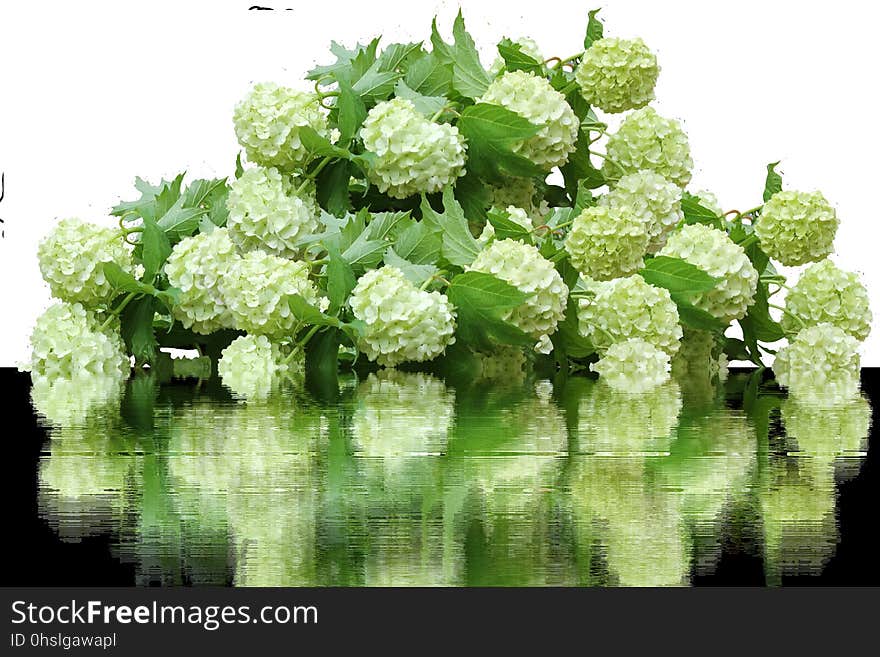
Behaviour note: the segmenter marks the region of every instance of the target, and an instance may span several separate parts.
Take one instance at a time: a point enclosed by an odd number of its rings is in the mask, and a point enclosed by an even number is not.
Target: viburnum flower
[[[317,232],[319,227],[319,210],[315,197],[314,185],[307,185],[307,189],[297,190],[303,181],[283,175],[275,168],[257,168],[245,170],[241,177],[231,183],[227,203],[229,211],[227,226],[231,238],[242,252],[259,249],[275,255],[290,258],[298,257],[300,250],[296,245],[298,240],[307,235]]]
[[[37,251],[40,270],[44,279],[49,285],[53,296],[64,301],[82,304],[88,308],[103,305],[110,301],[114,293],[114,288],[104,275],[103,263],[113,263],[129,273],[133,270],[131,254],[118,230],[71,218],[60,221],[39,244]]]
[[[772,258],[787,266],[795,266],[824,259],[832,253],[834,240],[839,222],[834,209],[820,192],[779,191],[765,203],[755,224],[755,233],[759,239],[763,250]]]
[[[506,211],[509,219],[530,231],[534,228],[532,221],[524,209],[511,206],[507,206]],[[481,245],[486,245],[495,238],[495,230],[493,225],[488,220],[477,240]]]
[[[550,210],[549,204],[543,198],[534,179],[517,177],[503,177],[495,182],[487,182],[486,187],[489,194],[489,207],[504,208],[511,206],[523,209],[533,221],[542,219]]]
[[[654,88],[660,71],[656,57],[640,38],[630,40],[615,38],[604,38],[593,42],[585,52],[581,61],[575,72],[575,78],[586,101],[606,112],[616,113],[645,106],[654,99]]]
[[[628,114],[616,132],[609,137],[606,149],[607,156],[614,164],[606,160],[603,169],[606,177],[614,179],[620,176],[621,172],[615,164],[622,168],[626,174],[646,169],[654,171],[683,188],[691,179],[693,164],[687,137],[678,121],[662,117],[651,107],[644,107]]]
[[[857,340],[839,327],[826,323],[820,323],[803,329],[784,347],[777,353],[773,368],[779,383],[788,388],[791,396],[803,402],[820,406],[834,406],[851,400],[857,396],[859,391],[860,359],[857,351],[859,344]]]
[[[632,393],[643,393],[653,389],[669,380],[670,360],[669,354],[640,338],[633,338],[611,345],[597,362],[590,364],[591,370],[597,372],[602,380],[616,390]]]
[[[130,363],[119,333],[119,322],[115,321],[105,328],[101,318],[88,311],[80,304],[61,303],[54,303],[37,319],[30,340],[32,351],[30,364],[25,367],[31,372],[33,378],[44,377],[51,381],[58,378],[71,379],[87,376],[106,376],[127,377],[130,371]]]
[[[360,278],[352,293],[349,303],[356,318],[365,323],[365,329],[358,341],[358,346],[370,360],[377,361],[380,365],[392,367],[406,361],[420,362],[430,360],[445,352],[446,347],[454,342],[455,312],[446,295],[417,289],[397,267],[386,266],[370,271]]]
[[[600,198],[599,204],[608,207],[618,216],[634,216],[642,219],[647,224],[648,240],[647,253],[654,253],[665,244],[668,235],[684,219],[681,207],[682,191],[679,187],[654,171],[645,170],[623,176],[609,193]]]
[[[539,63],[543,62],[544,58],[538,45],[535,40],[529,37],[519,37],[511,40],[514,44],[519,46],[522,53],[530,57]],[[497,77],[506,66],[505,61],[499,54],[488,69],[490,76]]]
[[[864,341],[871,331],[872,315],[869,304],[868,292],[857,274],[841,270],[829,259],[811,265],[804,270],[800,278],[786,296],[786,312],[783,316],[781,322],[783,329],[788,332],[796,332],[802,325],[811,326],[821,323],[830,323],[840,328],[860,341]]]
[[[579,120],[561,93],[555,90],[546,79],[524,71],[513,71],[502,74],[489,85],[480,102],[499,105],[518,114],[541,128],[537,134],[512,146],[514,151],[547,171],[566,162],[570,153],[574,152],[579,130]]]
[[[309,263],[289,260],[260,251],[253,251],[237,260],[220,282],[220,291],[231,314],[235,327],[253,334],[264,335],[273,340],[291,340],[298,327],[298,321],[290,309],[287,297],[291,295],[299,295],[307,302],[323,311],[330,304],[326,297],[320,297],[317,289],[309,278]]]
[[[272,343],[264,335],[248,335],[238,337],[224,349],[217,365],[217,370],[224,384],[231,389],[234,394],[248,401],[258,401],[267,399],[277,388],[287,369],[287,365],[279,345]]]
[[[565,240],[564,246],[570,257],[572,265],[584,276],[598,280],[607,280],[632,274],[642,268],[649,238],[649,226],[640,216],[604,206],[586,207],[573,221],[570,231]]]
[[[679,350],[679,344],[682,334],[677,307],[671,298],[668,290],[650,285],[639,274],[604,282],[587,281],[585,286],[592,295],[579,300],[578,323],[580,333],[589,339],[598,352],[602,353],[613,344],[631,338],[640,338],[672,356]]]
[[[220,284],[240,258],[226,228],[218,228],[209,233],[200,233],[183,239],[174,246],[164,268],[171,286],[180,290],[176,302],[172,307],[172,315],[186,327],[197,333],[208,334],[220,329],[233,327],[233,320],[220,289]]]
[[[314,93],[304,92],[270,83],[257,83],[245,98],[236,105],[233,117],[237,138],[251,162],[268,167],[276,167],[288,171],[305,166],[310,155],[300,138],[300,128],[307,126],[326,138],[328,134],[326,117],[321,110],[318,96]]]
[[[539,341],[538,345],[541,350],[547,350],[550,335],[554,333],[558,324],[564,317],[568,294],[568,288],[551,262],[544,258],[536,247],[511,239],[505,239],[493,242],[480,252],[467,269],[491,274],[515,287],[528,296],[523,304],[505,313],[504,319]]]
[[[401,98],[396,98],[379,103],[369,111],[360,132],[365,148],[376,156],[369,166],[367,173],[369,180],[378,187],[381,192],[400,199],[416,194],[437,192],[464,174],[466,148],[464,139],[455,126],[434,123],[418,112],[411,101]]]
[[[720,280],[712,290],[694,295],[692,300],[695,305],[725,322],[744,317],[753,300],[757,288],[758,274],[742,247],[733,242],[726,232],[701,224],[694,224],[685,226],[670,235],[666,244],[657,255],[680,258],[695,265],[710,275]]]

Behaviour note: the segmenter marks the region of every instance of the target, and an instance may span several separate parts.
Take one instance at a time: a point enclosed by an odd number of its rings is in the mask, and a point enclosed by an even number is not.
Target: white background
[[[58,219],[70,216],[112,223],[106,214],[114,203],[132,197],[135,174],[154,181],[186,169],[192,177],[231,175],[237,148],[231,121],[232,107],[254,81],[271,80],[296,86],[308,68],[331,59],[327,48],[332,38],[349,46],[382,33],[386,42],[428,39],[431,16],[439,14],[441,31],[448,36],[459,2],[385,2],[356,0],[265,1],[261,4],[293,11],[248,12],[249,1],[139,2],[3,2],[0,6],[0,170],[6,173],[7,196],[0,206],[6,236],[0,242],[0,276],[4,313],[0,327],[0,367],[26,360],[28,336],[33,320],[50,302],[36,263],[37,242]],[[877,244],[880,197],[876,166],[879,150],[877,25],[880,11],[874,3],[845,1],[831,3],[740,0],[734,3],[633,0],[609,0],[601,4],[606,36],[641,37],[657,52],[662,68],[655,105],[661,113],[684,120],[697,166],[692,187],[714,190],[725,209],[746,209],[760,202],[766,163],[781,159],[786,188],[819,189],[837,206],[842,223],[836,243],[838,264],[862,272],[871,291],[872,306],[880,317],[880,257]],[[581,50],[587,9],[600,4],[543,0],[509,2],[462,0],[466,21],[489,65],[500,37],[533,36],[546,56],[569,56]],[[880,336],[876,330],[863,347],[863,365],[880,367]]]

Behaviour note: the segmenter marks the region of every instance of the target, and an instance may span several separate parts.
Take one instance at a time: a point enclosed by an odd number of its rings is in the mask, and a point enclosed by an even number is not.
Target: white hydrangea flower
[[[858,353],[858,341],[842,329],[831,324],[823,323],[802,329],[791,341],[789,345],[779,350],[773,366],[778,382],[789,389],[791,396],[802,402],[826,407],[838,405],[854,399],[859,394],[860,359]]]
[[[723,215],[724,211],[717,197],[712,191],[702,189],[695,192],[692,192],[702,206],[712,211],[719,217]]]
[[[295,243],[305,236],[319,231],[319,212],[313,184],[297,194],[301,180],[282,175],[276,168],[265,168],[257,167],[245,171],[240,178],[231,183],[227,203],[229,211],[227,226],[231,238],[243,253],[258,249],[283,257],[296,258],[300,252]]]
[[[286,171],[302,167],[307,163],[309,153],[301,141],[299,131],[300,127],[310,127],[322,136],[328,136],[327,119],[321,110],[318,96],[314,93],[304,92],[270,83],[257,83],[245,98],[236,105],[233,118],[237,137],[251,162],[268,167],[274,166]]]
[[[564,318],[568,294],[568,288],[551,262],[544,258],[536,247],[511,239],[506,239],[493,242],[479,253],[467,270],[488,273],[512,285],[528,296],[522,305],[506,312],[504,319],[542,343],[555,332],[558,322]]]
[[[124,388],[124,376],[118,371],[110,374],[85,374],[68,378],[36,376],[31,389],[31,402],[41,420],[57,427],[83,427],[89,417],[93,415],[112,415],[117,413]]]
[[[530,231],[534,228],[532,221],[524,209],[512,206],[508,206],[506,210],[509,219]],[[483,247],[494,239],[496,234],[494,227],[488,220],[477,240]]]
[[[685,328],[680,343],[680,348],[672,359],[672,374],[681,381],[688,379],[693,380],[699,378],[705,381],[717,381],[726,379],[728,363],[727,359],[717,342],[715,334],[709,331],[689,328]]]
[[[377,157],[371,162],[367,174],[370,182],[376,185],[380,191],[393,197],[402,199],[415,194],[437,192],[464,174],[466,145],[456,126],[434,123],[417,111],[411,101],[400,97],[379,103],[369,111],[360,132],[365,148]]]
[[[783,315],[781,323],[785,332],[795,332],[803,325],[811,326],[821,323],[830,323],[840,328],[860,341],[864,341],[871,331],[872,315],[869,304],[868,292],[856,273],[843,271],[827,258],[806,268],[797,283],[788,293],[786,300],[787,313]]]
[[[80,304],[62,303],[54,303],[37,319],[31,335],[31,361],[27,367],[35,380],[41,376],[51,380],[60,378],[69,379],[91,376],[104,376],[127,377],[130,371],[130,363],[120,336],[118,322],[112,322],[110,326],[103,327],[101,318],[89,312]]]
[[[691,178],[693,166],[688,139],[678,121],[662,117],[651,107],[644,107],[630,113],[621,124],[617,132],[609,137],[606,149],[607,156],[627,173],[631,173],[646,169],[655,171],[684,189]],[[602,168],[607,178],[616,178],[621,174],[616,166],[606,161]]]
[[[217,365],[217,370],[224,384],[236,395],[248,401],[259,401],[267,399],[277,388],[287,369],[286,363],[279,346],[272,343],[264,335],[247,335],[238,337],[224,349]]]
[[[487,182],[485,187],[489,194],[489,206],[499,208],[514,206],[525,210],[530,219],[534,221],[542,220],[550,210],[549,204],[543,198],[534,179],[517,177],[502,177],[499,181]]]
[[[480,101],[501,106],[518,114],[540,128],[537,134],[524,141],[512,145],[514,151],[547,171],[566,163],[570,153],[574,152],[579,130],[579,120],[561,93],[555,90],[546,79],[524,71],[505,72],[490,84]]]
[[[309,263],[289,260],[260,251],[253,251],[238,259],[220,282],[220,291],[230,311],[235,327],[253,334],[265,335],[271,339],[280,341],[293,339],[295,331],[299,328],[297,320],[290,309],[287,297],[291,295],[299,295],[307,302],[323,311],[329,303],[326,297],[320,297],[317,289],[309,277]]]
[[[654,99],[654,89],[660,70],[655,55],[640,38],[629,40],[617,38],[604,38],[593,42],[585,52],[581,61],[575,72],[575,78],[586,101],[606,112],[617,113],[645,106]]]
[[[118,230],[101,226],[70,217],[59,222],[39,244],[37,252],[40,270],[44,279],[49,284],[52,295],[59,299],[72,303],[80,303],[87,307],[100,306],[110,301],[115,289],[104,275],[102,263],[115,263],[125,271],[131,272],[133,268],[131,254]]]
[[[584,276],[598,280],[606,280],[632,274],[642,268],[649,238],[649,226],[640,216],[604,206],[586,207],[573,221],[570,231],[565,239],[564,246],[570,257],[572,265]]]
[[[391,367],[406,361],[420,362],[430,360],[444,353],[447,346],[454,343],[455,311],[446,296],[436,291],[431,292],[417,289],[396,266],[386,266],[370,271],[360,278],[352,293],[349,303],[356,318],[366,323],[364,334],[360,336],[358,346],[372,360],[382,365]]]
[[[600,198],[599,204],[608,207],[617,215],[634,216],[641,218],[646,224],[649,238],[647,252],[654,253],[665,244],[668,234],[674,230],[683,219],[683,213],[681,207],[682,189],[654,171],[645,170],[623,176],[609,193]]]
[[[226,228],[218,228],[209,233],[200,233],[183,239],[174,246],[164,268],[171,286],[180,290],[176,303],[172,308],[172,315],[187,328],[201,334],[209,334],[220,329],[233,327],[233,320],[220,289],[220,284],[240,258]]]
[[[666,352],[639,338],[633,338],[611,345],[600,360],[590,365],[591,370],[597,372],[603,380],[614,389],[631,393],[644,393],[653,389],[669,380],[670,358]]]
[[[676,354],[682,334],[677,307],[671,298],[668,290],[650,285],[639,274],[606,282],[586,281],[586,288],[593,295],[579,300],[578,321],[580,333],[589,340],[600,354],[613,344],[632,338],[640,338],[661,349],[671,356]]]
[[[525,55],[529,56],[539,63],[543,62],[544,58],[536,41],[529,37],[519,37],[510,40],[515,44],[520,46],[520,51]],[[505,67],[505,60],[498,54],[489,68],[488,72],[491,77],[497,77]]]
[[[787,266],[795,266],[824,259],[832,253],[834,240],[839,222],[834,209],[820,192],[779,191],[765,203],[755,224],[755,231],[765,252],[772,258]]]
[[[733,242],[726,232],[701,224],[694,224],[685,226],[670,235],[666,244],[657,255],[680,258],[698,267],[710,275],[720,279],[716,287],[707,292],[697,294],[693,298],[693,304],[721,320],[727,322],[744,317],[748,308],[752,304],[757,287],[758,274],[742,247]]]

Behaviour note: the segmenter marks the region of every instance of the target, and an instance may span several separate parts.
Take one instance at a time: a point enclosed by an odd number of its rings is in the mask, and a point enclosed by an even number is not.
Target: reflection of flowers
[[[83,426],[89,416],[98,415],[105,417],[118,416],[118,407],[124,386],[123,377],[114,375],[78,376],[71,379],[58,377],[54,378],[35,377],[31,391],[31,401],[40,418],[52,425],[61,426]]]
[[[788,399],[783,403],[781,413],[787,436],[796,441],[798,451],[816,457],[862,457],[867,449],[866,441],[871,427],[871,406],[865,398],[860,396],[846,404],[832,408],[819,408],[801,403],[793,399]]]

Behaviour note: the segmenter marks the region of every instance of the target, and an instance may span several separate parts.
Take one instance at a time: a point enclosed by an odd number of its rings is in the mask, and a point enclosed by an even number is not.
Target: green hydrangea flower
[[[697,197],[700,204],[704,207],[714,212],[719,217],[723,215],[724,211],[716,195],[708,190],[702,189],[692,193]]]
[[[654,171],[683,188],[687,185],[691,178],[693,166],[693,162],[687,137],[678,121],[661,117],[652,107],[644,107],[629,114],[620,125],[617,132],[609,137],[606,149],[607,156],[627,173],[633,173],[645,169]],[[620,176],[620,169],[606,160],[602,170],[607,178],[615,179]]]
[[[238,259],[220,282],[220,291],[231,314],[235,327],[253,334],[264,335],[275,341],[291,340],[299,326],[290,309],[287,299],[289,295],[299,295],[306,301],[323,311],[330,304],[326,297],[320,297],[317,289],[309,278],[309,265],[305,262],[289,260],[260,251],[254,251]]]
[[[480,101],[505,107],[540,127],[539,132],[525,141],[516,143],[512,146],[513,150],[547,171],[566,162],[570,153],[574,152],[579,130],[579,120],[561,93],[553,89],[548,80],[523,71],[506,72],[490,84]]]
[[[522,305],[505,313],[504,319],[539,341],[538,348],[549,354],[549,336],[555,332],[557,325],[564,317],[568,294],[568,288],[551,262],[541,256],[537,248],[512,239],[493,241],[481,252],[467,269],[491,274],[515,287],[528,296]]]
[[[630,40],[615,38],[604,38],[593,42],[585,52],[581,61],[575,72],[575,77],[584,98],[589,104],[609,113],[617,113],[645,106],[654,99],[654,89],[660,70],[656,57],[640,38]]]
[[[317,94],[300,91],[270,83],[257,83],[245,98],[236,105],[233,118],[237,137],[251,162],[267,167],[277,167],[287,172],[302,167],[307,163],[309,153],[301,141],[299,128],[310,127],[323,136],[328,136],[327,119],[321,109]]]
[[[60,221],[39,244],[37,251],[40,270],[44,279],[49,284],[52,295],[59,299],[72,303],[79,303],[91,308],[107,304],[114,295],[114,287],[104,276],[102,263],[115,263],[125,271],[133,271],[131,254],[118,230],[71,218]]]
[[[839,222],[835,211],[820,192],[779,191],[765,203],[755,224],[755,231],[765,252],[772,258],[787,266],[795,266],[824,259],[832,253],[834,240]]]
[[[209,233],[200,233],[183,239],[175,245],[165,264],[165,272],[171,285],[180,290],[176,303],[172,308],[172,315],[187,328],[201,334],[209,334],[217,330],[233,327],[233,320],[220,289],[220,284],[236,264],[239,258],[227,229],[219,228]]]
[[[370,181],[378,187],[380,191],[393,197],[402,199],[415,194],[437,192],[464,174],[466,148],[464,139],[453,125],[434,123],[417,111],[411,101],[401,98],[381,102],[370,110],[360,132],[365,148],[376,156],[370,165],[367,174]]]
[[[599,361],[590,365],[591,370],[597,372],[603,381],[615,389],[633,394],[648,392],[669,380],[670,362],[669,354],[640,338],[632,338],[611,345]]]
[[[227,203],[229,211],[227,226],[230,237],[242,253],[259,249],[281,257],[294,258],[301,254],[296,242],[307,235],[319,232],[319,210],[315,197],[314,184],[297,193],[301,180],[282,175],[276,168],[258,168],[247,169],[241,177],[231,183]]]
[[[360,278],[352,293],[349,303],[356,318],[365,323],[365,329],[359,340],[359,347],[370,359],[384,366],[393,366],[406,361],[421,362],[433,359],[443,353],[447,346],[454,343],[455,311],[444,294],[417,289],[398,268],[387,265],[370,271]]]
[[[632,216],[640,218],[646,223],[648,235],[647,253],[654,253],[665,244],[668,234],[674,230],[683,219],[683,213],[681,207],[682,191],[679,187],[656,172],[645,170],[623,176],[617,183],[612,191],[600,198],[599,204],[607,207],[618,216]]]
[[[788,332],[795,332],[804,325],[811,326],[821,323],[830,323],[840,328],[860,341],[864,341],[871,331],[872,315],[869,304],[869,298],[867,290],[856,274],[839,269],[832,261],[825,259],[806,268],[797,283],[789,292],[786,298],[787,313],[783,315],[781,322],[784,330]]]
[[[777,353],[773,368],[779,383],[788,388],[791,396],[803,403],[826,407],[838,405],[852,400],[859,394],[860,359],[857,351],[859,342],[840,328],[828,323],[822,323],[802,329],[790,342]]]
[[[639,274],[605,282],[587,281],[586,288],[593,295],[579,300],[578,323],[580,333],[585,336],[601,354],[613,344],[632,338],[640,338],[673,356],[679,349],[679,344],[682,334],[677,307],[671,299],[668,290],[650,285]]]
[[[604,206],[586,207],[573,221],[569,234],[565,238],[564,246],[570,257],[572,265],[584,276],[597,280],[607,280],[632,274],[644,266],[644,256],[649,242],[648,224],[637,215]]]
[[[725,322],[744,317],[748,308],[752,304],[757,287],[758,274],[742,247],[733,242],[726,232],[701,224],[694,224],[685,226],[670,235],[666,245],[659,251],[658,255],[680,258],[695,265],[710,275],[720,279],[715,288],[709,291],[695,295],[692,300],[695,305]]]
[[[489,194],[489,207],[504,208],[511,206],[523,209],[532,221],[541,220],[550,210],[549,204],[544,199],[534,179],[517,177],[502,177],[499,181],[486,183],[486,188]]]
[[[278,387],[282,379],[287,373],[288,365],[279,345],[271,343],[264,335],[248,335],[238,337],[224,349],[217,365],[217,370],[224,384],[236,395],[248,401],[259,401],[267,399]]]
[[[80,304],[62,303],[54,303],[37,320],[31,335],[31,363],[25,368],[30,370],[33,378],[45,377],[51,381],[59,378],[68,379],[95,376],[111,376],[126,378],[130,372],[130,363],[120,336],[118,322],[112,322],[110,326],[102,327],[102,319],[88,311]]]

